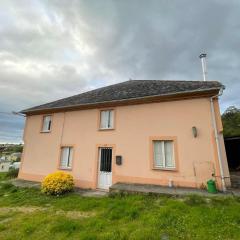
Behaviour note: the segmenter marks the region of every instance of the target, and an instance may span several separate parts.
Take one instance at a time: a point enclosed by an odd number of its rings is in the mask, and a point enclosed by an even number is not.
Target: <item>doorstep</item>
[[[240,196],[240,190],[230,189],[225,193],[221,192],[219,192],[216,194],[209,193],[205,190],[199,189],[189,188],[177,187],[179,188],[173,187],[169,187],[156,185],[142,184],[122,183],[115,183],[117,184],[113,184],[110,188],[110,193],[119,192],[137,193],[150,194],[162,195],[175,196],[181,196],[195,194],[195,195],[208,196]]]

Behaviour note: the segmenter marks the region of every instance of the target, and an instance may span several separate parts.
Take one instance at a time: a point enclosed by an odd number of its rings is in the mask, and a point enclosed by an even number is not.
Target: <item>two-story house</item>
[[[26,121],[24,135],[24,150],[19,174],[19,178],[28,180],[41,181],[46,175],[59,169],[71,173],[74,178],[76,186],[84,188],[91,188],[108,189],[112,184],[120,182],[201,188],[209,179],[215,178],[219,189],[224,189],[230,184],[229,173],[222,134],[222,127],[218,101],[218,95],[224,87],[217,81],[172,81],[150,80],[131,80],[125,82],[97,89],[21,111],[26,115]]]

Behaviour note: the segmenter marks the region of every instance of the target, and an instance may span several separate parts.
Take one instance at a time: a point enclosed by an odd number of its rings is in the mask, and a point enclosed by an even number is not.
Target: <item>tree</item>
[[[223,133],[224,135],[224,137],[229,137],[240,136],[240,109],[239,109],[234,106],[229,106],[223,114],[222,116],[222,120],[224,129]]]

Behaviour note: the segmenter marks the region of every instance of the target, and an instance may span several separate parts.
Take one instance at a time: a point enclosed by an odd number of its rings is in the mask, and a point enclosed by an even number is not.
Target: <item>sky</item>
[[[240,108],[240,82],[238,78],[240,74],[240,0],[203,0],[199,1],[187,0],[83,0],[30,0],[0,0],[0,130],[0,142],[21,142],[24,123],[24,117],[11,114],[12,111],[16,111],[104,86],[132,79],[189,80],[202,80],[201,62],[198,57],[200,53],[207,53],[208,80],[217,80],[223,83],[226,89],[220,100],[221,111],[232,105]]]

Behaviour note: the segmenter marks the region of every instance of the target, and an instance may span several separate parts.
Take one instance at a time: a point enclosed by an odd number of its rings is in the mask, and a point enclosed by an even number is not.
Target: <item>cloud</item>
[[[222,1],[224,0],[198,1],[185,0],[181,1],[152,0],[148,1],[143,0],[119,1],[110,0],[104,1],[54,0],[12,1],[3,0],[0,4],[1,9],[0,16],[0,100],[1,104],[0,111],[8,112],[29,107],[109,84],[132,79],[173,79],[202,80],[200,61],[197,56],[202,52],[208,52],[208,79],[219,80],[227,87],[221,99],[221,109],[223,110],[230,105],[240,106],[238,91],[240,84],[237,78],[239,74],[240,64],[239,54],[240,26],[240,19],[238,11],[240,4],[237,0]],[[21,134],[23,119],[0,114],[0,141],[19,141],[16,135]]]

